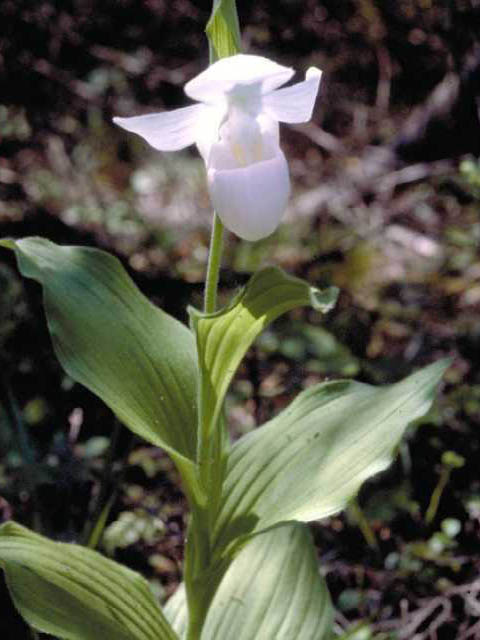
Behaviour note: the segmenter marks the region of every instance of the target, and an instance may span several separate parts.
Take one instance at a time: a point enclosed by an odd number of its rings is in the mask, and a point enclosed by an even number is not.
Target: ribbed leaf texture
[[[196,334],[201,380],[200,394],[201,422],[213,429],[218,420],[229,385],[243,357],[261,331],[279,316],[297,307],[310,305],[315,309],[323,313],[327,312],[335,305],[339,291],[333,287],[323,291],[317,289],[300,279],[289,276],[277,267],[269,267],[256,273],[245,287],[229,306],[215,314],[203,314],[191,308],[190,312],[192,325]]]
[[[323,518],[344,508],[366,479],[384,469],[391,463],[395,448],[408,425],[426,413],[432,404],[438,382],[449,363],[443,360],[427,367],[396,384],[382,387],[375,387],[350,381],[327,382],[308,389],[297,397],[289,407],[268,423],[243,437],[233,446],[228,462],[223,496],[215,532],[215,543],[221,550],[239,536],[262,530],[283,521],[294,520],[306,522]]]
[[[241,49],[241,38],[235,0],[214,0],[213,11],[206,28],[207,35],[209,39],[211,55],[211,62],[224,57],[228,57],[239,53]]]
[[[43,238],[28,238],[16,241],[4,240],[0,244],[14,250],[22,274],[39,282],[43,288],[46,316],[56,355],[69,375],[99,396],[131,430],[155,445],[163,447],[187,468],[192,467],[196,449],[196,428],[197,368],[194,338],[188,328],[152,304],[137,288],[116,258],[99,250],[82,247],[59,246]]]
[[[309,532],[304,524],[290,523],[270,530],[253,538],[240,552],[231,565],[223,579],[210,607],[200,640],[251,640],[255,638],[266,640],[325,640],[331,636],[333,618],[333,610],[325,583],[319,572],[318,563]]]
[[[173,631],[153,597],[147,582],[138,574],[102,556],[96,552],[77,545],[53,542],[13,522],[9,522],[0,527],[0,565],[4,568],[8,585],[14,604],[26,621],[37,630],[68,640],[177,640],[178,636]]]

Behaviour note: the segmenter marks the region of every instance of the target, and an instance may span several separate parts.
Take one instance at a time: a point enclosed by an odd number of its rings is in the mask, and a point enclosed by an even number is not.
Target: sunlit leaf
[[[386,468],[390,464],[395,448],[408,424],[425,414],[433,402],[436,386],[449,363],[441,361],[425,368],[397,384],[381,387],[375,387],[350,381],[337,381],[320,384],[305,391],[284,411],[265,425],[241,438],[232,448],[228,463],[222,500],[216,528],[215,542],[222,549],[238,536],[261,530],[283,521],[295,520],[307,522],[325,517],[341,510],[356,493],[364,480]]]
[[[231,56],[240,52],[241,48],[241,38],[235,0],[214,0],[214,4],[212,14],[207,25],[206,30],[209,39],[212,62],[220,58]]]
[[[218,419],[227,390],[237,368],[248,349],[262,330],[283,313],[301,306],[311,305],[315,309],[324,313],[330,310],[335,304],[339,291],[333,287],[323,291],[317,289],[300,279],[289,276],[276,267],[268,267],[255,274],[246,286],[228,307],[214,314],[204,314],[191,309],[192,324],[196,334],[200,368],[201,388],[200,400],[201,412],[201,423],[213,428]]]
[[[186,597],[186,592],[184,583],[181,583],[174,594],[167,602],[164,608],[164,612],[167,619],[179,637],[183,639],[187,633],[188,621],[188,611]]]
[[[9,522],[0,527],[0,565],[4,568],[9,589],[16,608],[30,625],[40,631],[68,640],[95,640],[104,639],[127,640],[175,640],[179,637],[173,631],[156,602],[147,582],[138,574],[102,556],[96,552],[76,545],[53,542],[13,522]]]
[[[253,538],[239,553],[227,571],[212,601],[201,636],[201,640],[222,640],[228,638],[239,640],[251,640],[255,638],[266,640],[325,640],[330,637],[333,620],[333,611],[325,582],[319,573],[317,559],[310,535],[305,525],[291,523],[270,530]]]
[[[40,237],[13,241],[2,241],[2,245],[14,250],[22,274],[39,282],[43,286],[44,302],[48,325],[57,357],[69,375],[99,396],[130,429],[150,442],[169,451],[188,474],[192,467],[196,449],[196,385],[197,371],[194,339],[188,328],[153,305],[137,288],[116,258],[104,252],[91,248],[59,246]]]

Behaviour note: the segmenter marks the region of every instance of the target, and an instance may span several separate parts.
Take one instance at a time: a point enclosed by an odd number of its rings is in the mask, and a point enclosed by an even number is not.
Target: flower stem
[[[211,313],[216,310],[217,296],[217,292],[223,245],[223,235],[224,227],[218,215],[214,213],[211,237],[205,289],[204,300],[204,312]]]
[[[186,640],[199,640],[208,607],[213,594],[210,590],[208,583],[204,583],[211,561],[211,539],[210,522],[212,503],[208,507],[197,505],[192,505],[192,509],[186,544],[184,580],[186,585],[189,616],[189,622]],[[216,311],[217,301],[217,292],[223,244],[223,225],[218,215],[214,212],[204,296],[204,312],[209,313]],[[214,478],[218,480],[216,471],[221,463],[221,450],[217,451],[214,446],[214,441],[203,432],[203,425],[200,419],[198,438],[197,466],[200,483],[208,494],[212,496],[212,482]],[[215,437],[220,438],[221,434],[217,433]],[[221,440],[215,442],[220,445]]]
[[[186,640],[199,640],[208,609],[220,579],[219,574],[212,582],[212,542],[211,538],[212,516],[215,510],[215,494],[221,494],[222,477],[223,433],[219,428],[213,436],[205,433],[201,415],[199,421],[197,460],[197,469],[200,482],[210,499],[210,505],[192,505],[185,552],[185,568],[184,577],[186,588],[189,621]],[[217,293],[223,245],[224,226],[218,215],[214,211],[204,295],[204,313],[214,313],[217,307]],[[215,19],[215,13],[220,5],[220,0],[214,0],[212,15],[207,27],[210,52],[210,64],[223,57],[240,52],[240,33],[235,0],[230,0],[233,19],[228,25],[234,44],[225,50],[215,36],[211,36],[209,29]]]

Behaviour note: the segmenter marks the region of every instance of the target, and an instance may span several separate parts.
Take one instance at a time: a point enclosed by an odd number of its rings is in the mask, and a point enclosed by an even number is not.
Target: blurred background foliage
[[[461,639],[480,637],[480,481],[478,470],[480,447],[480,118],[480,3],[476,0],[238,0],[245,51],[271,57],[302,72],[312,64],[326,72],[312,123],[283,129],[283,144],[290,162],[294,190],[284,224],[273,237],[253,245],[228,236],[220,286],[224,301],[258,266],[273,262],[319,286],[334,283],[343,290],[338,306],[325,320],[309,310],[296,311],[262,335],[242,366],[228,398],[232,435],[245,433],[288,404],[297,391],[322,379],[344,376],[375,384],[393,382],[423,364],[449,354],[453,360],[435,409],[419,424],[412,426],[391,469],[366,485],[348,511],[313,526],[321,565],[337,606],[336,632],[346,638]],[[127,116],[186,105],[182,85],[207,65],[208,51],[203,31],[211,6],[198,0],[38,0],[2,0],[0,10],[0,236],[42,235],[56,242],[97,246],[117,254],[141,289],[155,302],[184,321],[186,303],[200,305],[211,216],[202,163],[194,149],[178,154],[159,154],[111,124],[112,115]],[[85,541],[98,517],[106,522],[99,548],[147,575],[161,600],[175,590],[181,571],[186,510],[176,471],[163,453],[131,439],[102,404],[63,374],[52,353],[37,285],[19,278],[10,255],[0,255],[0,519],[14,518],[58,539]],[[8,639],[30,637],[1,589],[0,637]]]

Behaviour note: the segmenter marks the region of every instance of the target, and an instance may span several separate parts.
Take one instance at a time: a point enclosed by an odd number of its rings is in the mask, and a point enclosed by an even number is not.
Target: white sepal
[[[255,241],[268,236],[274,232],[280,223],[286,208],[290,191],[290,184],[288,167],[283,153],[279,148],[274,158],[235,169],[219,170],[211,168],[208,171],[208,181],[210,194],[214,208],[224,224],[229,230],[245,240]]]
[[[290,190],[290,183],[287,163],[279,145],[279,122],[299,123],[308,121],[311,117],[321,78],[321,71],[314,67],[308,69],[305,81],[286,88],[278,89],[293,76],[293,70],[260,56],[239,54],[216,62],[185,85],[185,93],[200,104],[168,112],[128,118],[113,118],[116,124],[143,137],[153,147],[162,151],[176,151],[195,143],[206,165],[209,189],[214,207],[227,228],[244,239],[254,241],[270,235],[278,226],[286,208]]]
[[[297,123],[308,122],[311,118],[320,83],[322,72],[314,67],[310,67],[306,74],[306,80],[288,87],[276,90],[263,97],[263,108],[271,117],[281,122],[292,123]]]
[[[204,110],[208,108],[200,104],[170,111],[126,118],[117,117],[113,119],[114,123],[126,130],[138,134],[143,138],[154,148],[161,151],[176,151],[189,146],[197,141],[199,126],[199,122],[204,118]]]
[[[184,88],[186,94],[192,99],[209,104],[223,102],[226,94],[232,91],[236,85],[245,86],[257,84],[261,85],[261,93],[268,93],[286,83],[294,74],[294,70],[283,66],[261,56],[239,54],[231,57],[220,59],[186,84]]]

